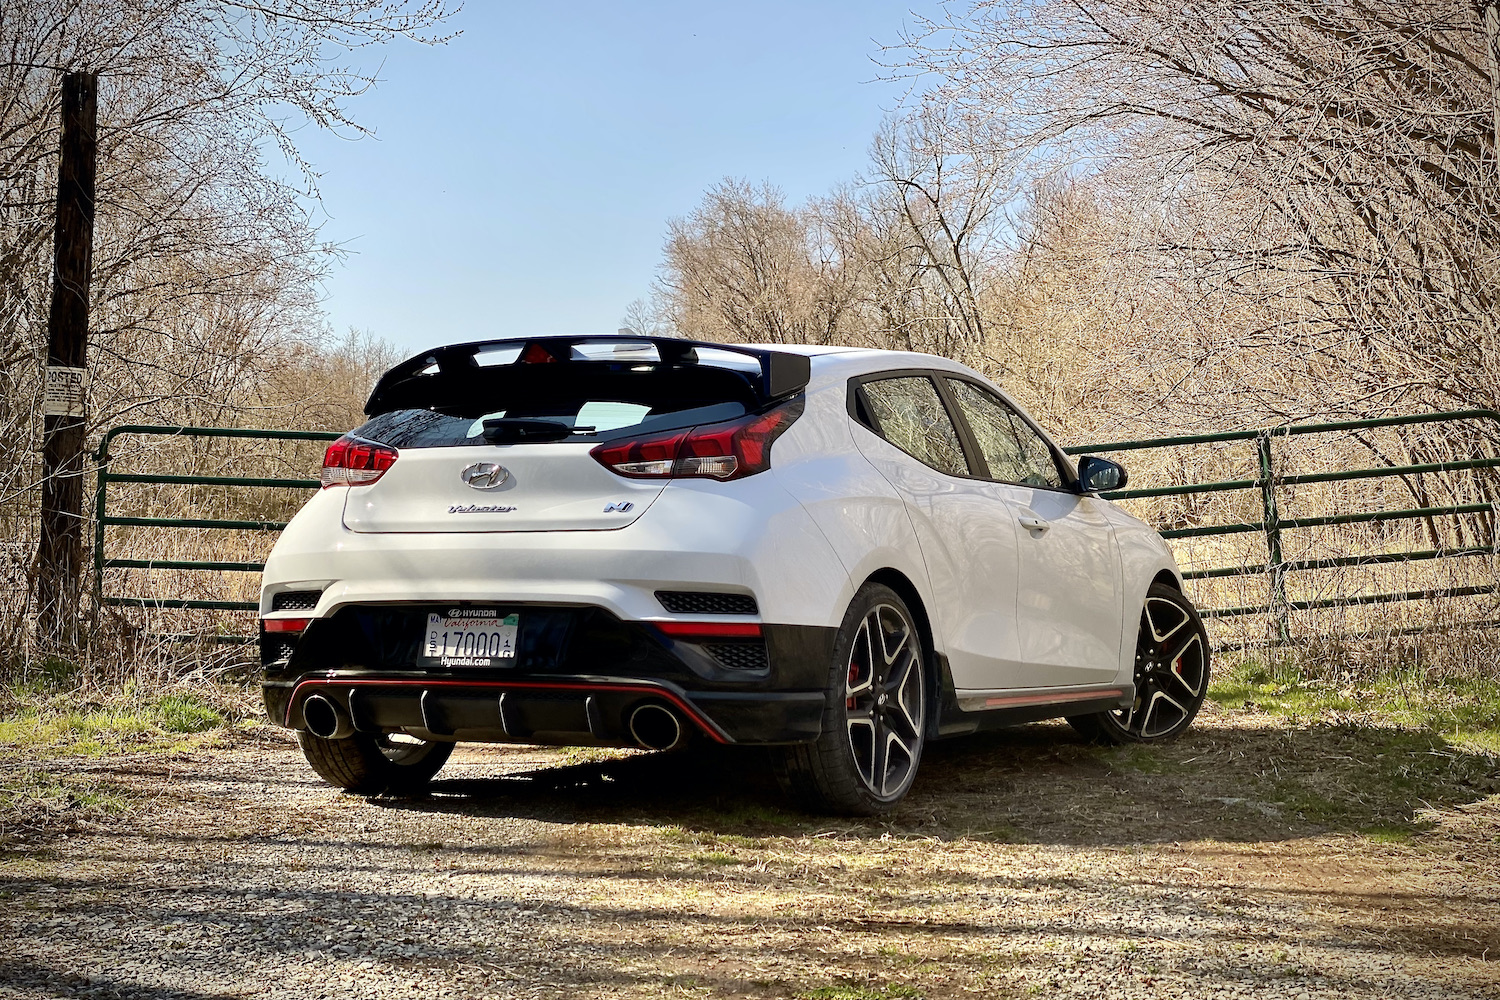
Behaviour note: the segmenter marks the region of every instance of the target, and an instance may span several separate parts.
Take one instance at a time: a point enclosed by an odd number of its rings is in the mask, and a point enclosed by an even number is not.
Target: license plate
[[[518,626],[518,615],[500,616],[491,612],[476,609],[456,611],[444,614],[429,613],[421,658],[428,663],[445,667],[484,667],[509,666],[514,663]]]

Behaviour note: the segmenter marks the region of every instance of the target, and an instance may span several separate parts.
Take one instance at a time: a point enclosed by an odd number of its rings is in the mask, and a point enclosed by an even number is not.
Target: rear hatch
[[[396,449],[398,456],[373,483],[348,487],[343,516],[345,527],[360,533],[612,530],[630,525],[653,503],[669,480],[630,478],[615,473],[591,456],[593,448],[619,439],[730,420],[763,407],[773,390],[806,384],[806,358],[636,338],[541,338],[455,346],[403,362],[380,380],[366,409],[372,418],[350,435]]]

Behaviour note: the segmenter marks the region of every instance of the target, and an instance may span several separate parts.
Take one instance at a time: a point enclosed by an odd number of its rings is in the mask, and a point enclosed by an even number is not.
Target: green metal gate
[[[257,601],[197,599],[166,596],[120,596],[106,593],[106,569],[173,570],[187,572],[208,571],[239,574],[262,572],[263,562],[253,561],[110,557],[106,551],[108,527],[221,531],[278,532],[286,526],[284,521],[237,518],[137,516],[110,514],[109,491],[110,484],[186,485],[231,488],[283,488],[312,491],[321,485],[317,479],[281,477],[229,476],[152,473],[118,473],[110,471],[111,447],[121,436],[318,442],[338,439],[339,432],[245,429],[150,425],[125,425],[112,428],[104,435],[94,455],[97,467],[95,510],[94,565],[95,598],[99,606],[253,612],[259,610]],[[215,635],[192,632],[175,637],[230,643],[254,642],[251,635]]]
[[[1204,616],[1215,621],[1267,614],[1270,645],[1297,641],[1291,629],[1291,613],[1328,608],[1492,595],[1500,591],[1495,579],[1496,509],[1500,483],[1492,474],[1500,465],[1493,443],[1500,440],[1500,412],[1472,410],[1381,419],[1288,425],[1272,428],[1100,443],[1067,448],[1068,453],[1104,455],[1181,450],[1208,444],[1252,448],[1254,475],[1248,478],[1155,484],[1108,494],[1110,499],[1128,502],[1174,497],[1204,497],[1241,492],[1257,496],[1260,519],[1159,528],[1168,541],[1255,534],[1264,540],[1264,559],[1222,565],[1190,566],[1183,575],[1191,582],[1260,576],[1265,581],[1264,600],[1203,608]],[[126,484],[315,490],[317,479],[110,471],[111,447],[121,436],[233,439],[287,442],[325,442],[339,437],[337,432],[266,430],[132,425],[111,428],[96,451],[95,594],[99,606],[238,612],[256,612],[255,601],[155,596],[127,596],[108,593],[109,570],[164,570],[234,574],[258,573],[264,564],[251,560],[117,557],[106,552],[109,528],[274,532],[285,526],[283,521],[240,517],[151,516],[111,513],[110,485]],[[1474,424],[1483,430],[1473,436],[1478,454],[1439,461],[1284,474],[1278,461],[1277,445],[1311,435],[1355,434],[1375,429],[1445,425],[1450,439],[1455,425]],[[1476,487],[1482,500],[1287,517],[1289,492],[1300,486],[1362,480],[1410,480],[1462,472],[1485,477]],[[1341,554],[1309,559],[1286,558],[1287,535],[1300,530],[1362,524],[1386,524],[1440,518],[1472,520],[1468,535],[1484,536],[1484,543]],[[1476,582],[1465,585],[1299,598],[1289,597],[1288,580],[1313,570],[1485,558],[1491,560]],[[189,630],[180,637],[246,642],[246,635],[208,636]],[[1492,618],[1465,623],[1482,627],[1500,624]]]
[[[1182,574],[1190,581],[1262,574],[1268,581],[1268,600],[1263,604],[1203,608],[1202,615],[1213,620],[1265,613],[1272,619],[1271,645],[1293,641],[1289,625],[1290,612],[1492,594],[1499,591],[1491,564],[1487,582],[1469,586],[1428,588],[1380,593],[1345,594],[1315,599],[1288,599],[1288,576],[1299,572],[1344,567],[1496,556],[1495,501],[1430,505],[1297,517],[1284,516],[1286,489],[1300,485],[1412,477],[1500,468],[1500,457],[1489,454],[1447,461],[1333,470],[1300,474],[1279,474],[1275,454],[1275,442],[1310,435],[1342,434],[1384,428],[1476,422],[1489,430],[1479,441],[1500,442],[1500,413],[1489,410],[1470,410],[1375,419],[1286,425],[1271,428],[1104,443],[1067,448],[1068,453],[1102,455],[1213,444],[1239,444],[1253,447],[1258,474],[1255,478],[1165,485],[1125,490],[1105,495],[1112,501],[1250,491],[1259,494],[1261,520],[1161,529],[1166,540],[1258,533],[1264,538],[1265,561],[1189,569]],[[1350,553],[1318,559],[1289,560],[1284,557],[1284,534],[1299,529],[1459,517],[1474,516],[1484,520],[1489,544],[1378,552]],[[1467,623],[1473,626],[1493,626],[1500,622],[1488,620]]]

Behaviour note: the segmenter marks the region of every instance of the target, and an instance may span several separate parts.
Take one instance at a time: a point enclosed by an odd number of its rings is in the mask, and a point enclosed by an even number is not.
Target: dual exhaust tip
[[[344,739],[353,735],[355,730],[347,712],[330,699],[322,694],[312,694],[303,701],[303,715],[306,728],[309,733],[322,739]]]
[[[652,750],[671,750],[681,745],[685,735],[682,724],[676,712],[659,703],[647,702],[635,708],[629,715],[628,726],[630,735],[641,748]]]
[[[671,750],[681,745],[685,737],[684,727],[677,713],[665,705],[655,702],[646,702],[635,707],[628,716],[627,727],[631,738],[642,748],[652,750]],[[303,716],[306,729],[313,736],[327,740],[345,739],[353,735],[355,730],[348,713],[333,700],[322,694],[312,694],[303,701]]]

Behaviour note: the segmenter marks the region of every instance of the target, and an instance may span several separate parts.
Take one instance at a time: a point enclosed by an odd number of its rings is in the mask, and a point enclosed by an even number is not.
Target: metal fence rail
[[[110,472],[111,446],[121,435],[289,441],[333,441],[341,435],[337,432],[303,431],[147,425],[122,425],[106,431],[94,455],[97,468],[95,511],[94,565],[95,599],[100,606],[124,606],[163,609],[258,611],[258,603],[247,601],[115,596],[104,593],[105,570],[113,568],[258,573],[265,567],[262,562],[242,561],[118,558],[106,554],[106,529],[111,526],[145,528],[180,528],[269,532],[284,529],[286,521],[182,517],[150,517],[110,515],[107,492],[111,483],[307,489],[312,491],[321,485],[316,479]],[[251,638],[240,636],[193,637],[225,642],[249,642]]]
[[[1426,424],[1484,421],[1496,430],[1490,440],[1500,440],[1500,411],[1468,410],[1375,419],[1286,425],[1274,428],[1178,436],[1077,446],[1065,449],[1070,455],[1102,454],[1228,443],[1253,443],[1260,473],[1255,479],[1217,481],[1135,489],[1106,494],[1112,501],[1254,490],[1260,492],[1263,520],[1161,530],[1167,540],[1258,532],[1264,535],[1267,557],[1264,563],[1221,566],[1184,572],[1185,579],[1208,579],[1265,574],[1270,580],[1269,604],[1201,609],[1204,618],[1224,618],[1254,614],[1270,614],[1274,622],[1274,644],[1291,642],[1289,613],[1342,606],[1417,601],[1498,593],[1500,585],[1436,588],[1299,601],[1287,599],[1287,574],[1307,570],[1496,555],[1493,503],[1454,504],[1295,518],[1281,516],[1280,490],[1297,485],[1500,468],[1500,457],[1489,456],[1445,462],[1382,466],[1295,475],[1277,475],[1273,444],[1275,439]],[[1286,560],[1283,553],[1283,532],[1294,529],[1368,523],[1380,523],[1469,514],[1491,517],[1490,545],[1363,554],[1311,560]]]

